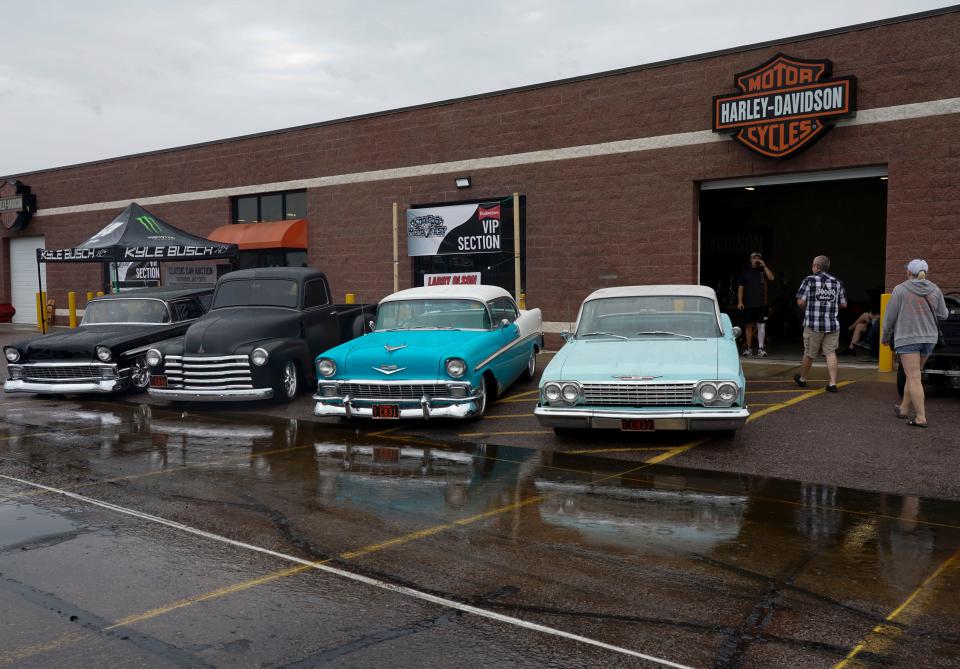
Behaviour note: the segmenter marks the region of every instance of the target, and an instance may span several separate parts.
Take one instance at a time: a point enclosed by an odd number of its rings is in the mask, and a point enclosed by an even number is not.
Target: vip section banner
[[[407,209],[408,252],[410,256],[426,256],[489,253],[499,253],[513,250],[504,247],[506,240],[503,232],[504,218],[512,226],[512,205],[508,200],[465,204],[461,204]]]

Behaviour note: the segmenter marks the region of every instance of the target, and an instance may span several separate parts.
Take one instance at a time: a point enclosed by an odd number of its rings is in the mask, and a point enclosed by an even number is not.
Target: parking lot
[[[955,395],[929,399],[930,430],[913,430],[894,418],[892,380],[868,368],[844,367],[840,392],[829,396],[815,380],[804,390],[792,383],[793,366],[745,364],[752,419],[734,440],[686,433],[553,435],[533,418],[536,383],[512,387],[480,422],[347,423],[313,420],[308,396],[290,405],[163,405],[139,395],[115,400],[5,396],[0,403],[0,596],[6,615],[0,629],[0,666],[64,666],[381,666],[385,664],[544,666],[831,666],[900,665],[922,656],[925,666],[955,666],[960,650],[960,489],[955,476],[955,435],[960,427]]]

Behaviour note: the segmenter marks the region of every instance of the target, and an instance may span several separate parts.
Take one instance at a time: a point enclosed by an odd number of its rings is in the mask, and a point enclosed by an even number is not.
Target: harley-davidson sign
[[[832,120],[853,114],[855,110],[856,80],[853,76],[831,78],[832,63],[828,60],[803,60],[780,53],[757,68],[735,75],[735,81],[740,93],[715,96],[713,100],[713,119],[712,128],[714,132],[735,132],[734,139],[760,155],[779,159],[791,157],[810,146],[832,127]]]
[[[0,224],[8,230],[17,231],[23,229],[29,221],[33,213],[37,210],[36,201],[36,196],[31,193],[30,187],[18,181],[11,181],[0,182]]]

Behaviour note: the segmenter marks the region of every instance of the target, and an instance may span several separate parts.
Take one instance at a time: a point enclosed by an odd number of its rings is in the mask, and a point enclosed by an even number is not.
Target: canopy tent
[[[192,235],[169,224],[135,203],[131,203],[119,216],[92,237],[71,249],[37,249],[37,262],[127,262],[149,260],[203,260],[235,258],[238,252],[237,245],[218,242]]]
[[[40,262],[84,262],[121,263],[126,262],[211,260],[237,258],[238,248],[236,244],[218,242],[192,235],[165,222],[136,203],[132,203],[106,226],[90,238],[73,248],[67,249],[37,249],[38,277],[39,293],[43,293]],[[44,309],[40,309],[41,331],[45,332]]]

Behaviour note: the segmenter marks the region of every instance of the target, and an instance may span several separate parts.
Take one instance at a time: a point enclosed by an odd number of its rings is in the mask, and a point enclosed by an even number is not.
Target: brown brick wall
[[[887,164],[889,185],[886,279],[889,289],[900,281],[905,260],[920,254],[931,260],[933,278],[946,288],[960,289],[957,177],[960,160],[960,117],[951,115],[910,121],[836,128],[800,157],[780,162],[759,158],[731,141],[678,148],[471,172],[474,185],[466,195],[453,187],[453,174],[309,190],[308,207],[311,264],[328,272],[338,300],[348,290],[371,302],[392,290],[391,202],[400,202],[400,286],[409,287],[411,268],[402,227],[406,205],[500,196],[519,191],[527,197],[527,303],[543,307],[546,320],[565,320],[589,291],[611,285],[696,281],[697,185],[700,180]],[[284,133],[28,175],[22,179],[33,187],[42,208],[297,179],[708,129],[711,95],[732,91],[734,73],[757,66],[779,50],[803,58],[832,58],[837,74],[858,76],[860,109],[960,96],[960,59],[954,58],[960,33],[960,12],[647,70]],[[107,223],[116,211],[37,217],[24,234],[45,234],[48,248],[73,246]],[[170,223],[202,236],[230,220],[229,200],[220,198],[148,207]],[[52,265],[47,269],[52,295],[65,305],[65,290],[97,285],[100,269],[87,265]],[[0,295],[4,288],[6,260],[0,256]]]

